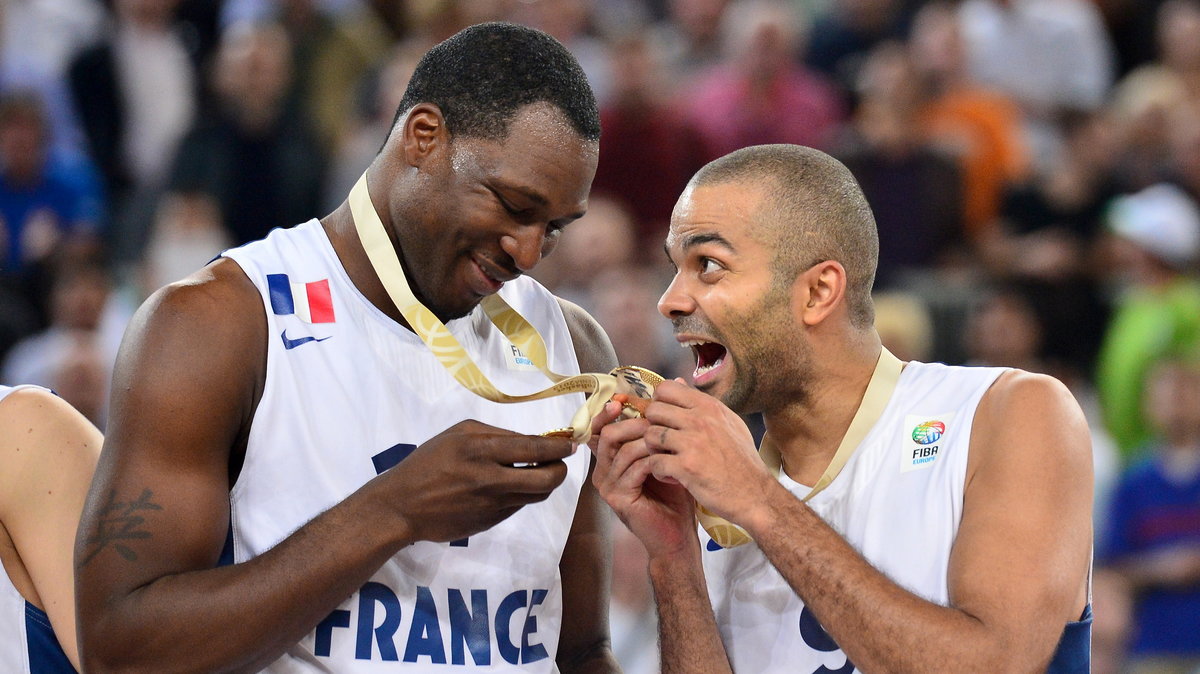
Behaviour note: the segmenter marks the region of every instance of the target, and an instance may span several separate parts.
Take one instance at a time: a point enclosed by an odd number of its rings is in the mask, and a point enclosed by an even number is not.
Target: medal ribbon
[[[371,201],[365,171],[351,191],[349,201],[353,220],[360,240],[374,269],[390,298],[415,334],[424,342],[442,365],[461,385],[487,400],[502,403],[524,402],[574,393],[591,394],[570,421],[571,440],[582,445],[589,441],[591,421],[615,393],[624,393],[635,398],[649,398],[662,377],[646,369],[630,366],[617,368],[609,373],[587,373],[571,376],[559,375],[548,368],[546,346],[538,331],[497,293],[483,298],[481,305],[489,319],[553,384],[543,390],[524,395],[511,395],[499,390],[476,365],[464,348],[440,320],[414,296],[395,250]]]

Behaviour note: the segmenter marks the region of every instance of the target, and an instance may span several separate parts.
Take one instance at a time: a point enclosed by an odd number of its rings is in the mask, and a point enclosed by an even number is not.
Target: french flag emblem
[[[291,282],[287,274],[267,274],[267,280],[272,310],[275,315],[295,315],[307,323],[334,323],[335,318],[328,279],[305,283]]]

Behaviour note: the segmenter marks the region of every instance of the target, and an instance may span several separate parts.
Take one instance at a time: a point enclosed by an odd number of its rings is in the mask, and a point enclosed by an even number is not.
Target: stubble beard
[[[744,312],[731,315],[730,325],[741,326],[735,334],[740,347],[738,357],[735,362],[737,369],[729,390],[720,397],[721,401],[732,410],[742,415],[761,412],[768,413],[774,409],[804,401],[809,397],[805,376],[811,369],[811,352],[799,336],[800,330],[790,312],[791,290],[773,285],[770,289]]]

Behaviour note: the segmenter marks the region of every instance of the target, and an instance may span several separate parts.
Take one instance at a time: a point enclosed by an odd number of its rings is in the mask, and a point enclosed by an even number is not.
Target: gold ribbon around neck
[[[806,502],[823,490],[836,478],[854,451],[881,416],[896,387],[904,364],[883,347],[861,402],[838,448],[824,472],[809,492],[801,501]],[[752,541],[750,535],[741,527],[717,515],[697,502],[697,518],[708,534],[723,548],[735,547]],[[782,469],[782,457],[776,445],[768,435],[764,435],[759,450],[760,457],[777,479]]]
[[[634,366],[617,367],[609,373],[587,373],[571,376],[559,375],[548,368],[547,347],[537,330],[497,293],[485,297],[480,303],[489,319],[553,384],[543,390],[524,395],[511,395],[499,390],[479,368],[459,342],[439,319],[415,297],[407,280],[397,254],[371,201],[365,172],[352,189],[349,198],[352,217],[360,240],[376,273],[392,301],[413,331],[426,345],[447,371],[465,388],[490,401],[502,403],[524,402],[574,393],[590,394],[572,418],[570,427],[546,433],[564,435],[569,431],[573,442],[584,445],[590,438],[591,421],[614,394],[622,393],[632,398],[649,398],[663,378],[650,370]]]

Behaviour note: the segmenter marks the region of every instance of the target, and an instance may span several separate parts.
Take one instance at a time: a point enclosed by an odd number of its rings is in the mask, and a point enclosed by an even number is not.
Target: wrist
[[[668,552],[661,552],[657,554],[651,554],[648,563],[648,572],[653,585],[659,586],[665,581],[675,581],[698,572],[703,577],[699,543],[694,544]]]
[[[761,498],[756,499],[750,507],[745,510],[738,523],[755,540],[761,540],[773,530],[777,522],[788,517],[783,511],[789,507],[794,506],[807,507],[777,482],[773,482],[763,490]]]

